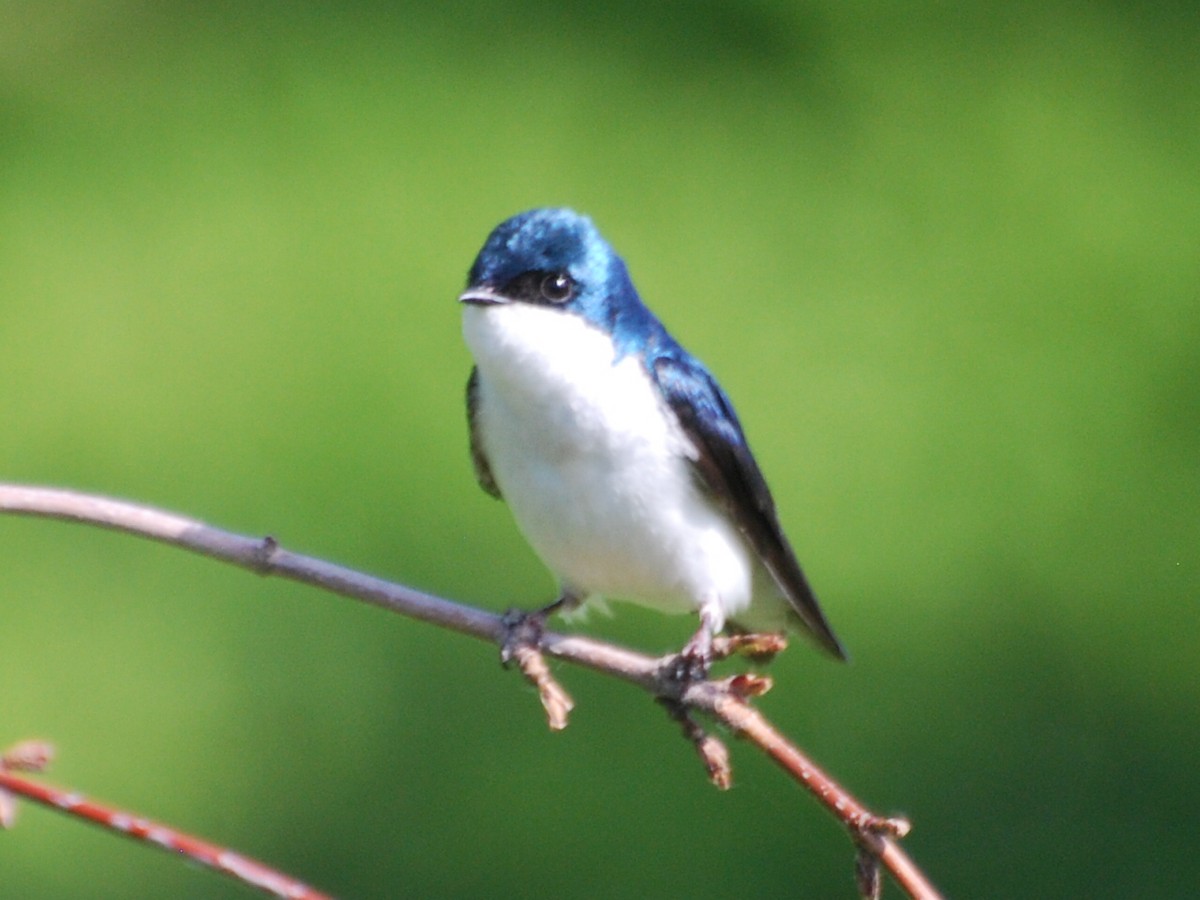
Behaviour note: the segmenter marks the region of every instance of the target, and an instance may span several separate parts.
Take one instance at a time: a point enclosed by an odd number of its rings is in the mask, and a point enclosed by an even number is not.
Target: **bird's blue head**
[[[468,287],[459,300],[481,306],[528,303],[577,315],[612,335],[619,356],[643,351],[670,339],[659,322],[641,302],[624,263],[587,217],[565,208],[542,208],[520,213],[501,223],[491,232],[468,274]]]

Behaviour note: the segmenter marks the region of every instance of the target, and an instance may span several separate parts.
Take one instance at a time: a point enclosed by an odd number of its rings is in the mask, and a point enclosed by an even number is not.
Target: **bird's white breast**
[[[564,586],[585,595],[610,595],[667,610],[688,611],[714,601],[730,616],[750,604],[755,558],[728,519],[697,486],[688,458],[696,452],[635,354],[617,360],[612,339],[600,329],[566,311],[516,302],[495,306],[464,308],[464,336],[480,372],[477,427],[494,476],[524,535]]]

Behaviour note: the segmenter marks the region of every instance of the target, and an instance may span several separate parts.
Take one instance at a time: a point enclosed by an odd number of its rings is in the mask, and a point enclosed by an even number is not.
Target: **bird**
[[[707,677],[715,638],[721,631],[801,632],[834,659],[847,659],[780,525],[774,500],[729,398],[704,364],[682,347],[641,300],[624,262],[588,217],[567,208],[537,208],[512,216],[493,228],[471,266],[461,301],[463,338],[474,361],[466,390],[471,459],[481,489],[506,502],[521,533],[558,582],[557,600],[533,614],[540,625],[548,615],[606,599],[630,602],[667,613],[698,614],[699,626],[677,656],[681,677]]]

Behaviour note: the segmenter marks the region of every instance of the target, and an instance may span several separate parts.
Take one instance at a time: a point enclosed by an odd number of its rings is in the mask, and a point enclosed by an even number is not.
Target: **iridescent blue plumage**
[[[623,260],[610,247],[589,219],[568,209],[548,208],[533,210],[513,216],[494,230],[479,253],[468,275],[468,285],[476,286],[485,284],[500,288],[526,272],[569,272],[580,287],[580,292],[563,307],[583,317],[611,335],[619,355],[647,350],[665,353],[684,352],[640,299]]]

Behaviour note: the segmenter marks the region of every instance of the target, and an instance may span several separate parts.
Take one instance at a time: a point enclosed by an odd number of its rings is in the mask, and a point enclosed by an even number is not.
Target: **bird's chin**
[[[462,331],[465,342],[478,363],[482,356],[486,361],[495,355],[498,341],[504,330],[502,324],[511,308],[498,304],[484,304],[465,301],[462,306]]]

